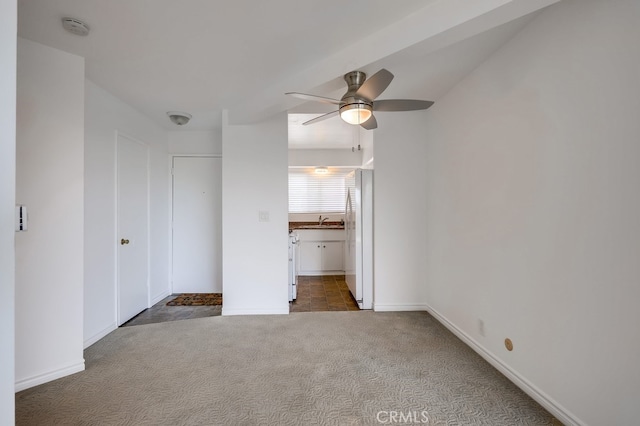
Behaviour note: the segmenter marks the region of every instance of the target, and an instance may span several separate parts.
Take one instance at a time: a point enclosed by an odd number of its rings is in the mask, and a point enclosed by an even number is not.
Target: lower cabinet
[[[326,241],[322,243],[322,271],[344,271],[344,242],[340,241]]]
[[[299,275],[316,275],[326,273],[342,273],[344,270],[344,241],[299,241]]]
[[[322,251],[321,246],[322,242],[310,241],[301,241],[299,244],[299,273],[304,275],[310,271],[318,271],[322,269]]]

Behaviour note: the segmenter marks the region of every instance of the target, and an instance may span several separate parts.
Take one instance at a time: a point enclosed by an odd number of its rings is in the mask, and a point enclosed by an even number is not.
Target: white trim
[[[154,297],[151,301],[150,307],[151,306],[153,306],[165,298],[171,295],[172,293],[168,290],[162,291],[159,295]]]
[[[289,315],[289,308],[288,303],[285,308],[277,309],[263,309],[259,308],[253,309],[239,308],[241,309],[226,308],[222,307],[222,316],[245,315]]]
[[[378,303],[374,303],[374,311],[379,312],[407,311],[426,311],[429,305],[423,304],[406,304],[400,303],[390,304]]]
[[[151,146],[143,142],[139,142],[145,146],[146,150],[146,185],[147,205],[146,203],[147,211],[147,246],[146,250],[147,254],[147,268],[146,277],[147,281],[146,285],[147,289],[147,309],[152,306],[151,301],[151,219],[152,221],[151,214]]]
[[[110,333],[118,328],[115,322],[113,322],[113,323],[93,336],[84,341],[84,345],[83,348],[85,349],[92,345]]]
[[[64,366],[48,372],[32,376],[15,382],[15,391],[17,392],[42,384],[67,376],[85,370],[85,363],[83,358],[82,360],[77,362],[68,364]]]
[[[572,413],[558,403],[503,362],[488,351],[462,330],[448,320],[437,311],[427,304],[426,311],[465,343],[522,390],[541,405],[565,425],[571,425],[582,426],[587,424],[580,420]]]
[[[168,263],[167,274],[168,272],[167,281],[168,285],[167,292],[172,295],[173,291],[173,183],[174,179],[173,172],[174,155],[168,154],[167,158],[168,160],[168,183],[167,187],[168,191],[168,213],[167,217],[168,221],[167,225],[168,227],[168,241],[167,248],[168,252],[167,255]]]
[[[188,158],[198,157],[213,158],[222,158],[222,154],[169,154],[169,155],[172,159],[177,157]]]
[[[114,142],[113,147],[114,163],[113,174],[114,190],[113,194],[114,198],[114,204],[113,202],[114,210],[113,212],[114,216],[113,239],[114,271],[113,292],[114,298],[114,322],[117,327],[119,308],[119,273],[118,250],[117,242],[118,240],[118,136],[119,132],[115,129],[114,134]]]
[[[332,276],[336,275],[338,276],[345,275],[345,271],[343,270],[329,270],[325,271],[299,271],[298,274],[300,276]],[[344,242],[342,241],[330,241],[333,242]],[[331,242],[329,241],[320,241],[323,242]]]

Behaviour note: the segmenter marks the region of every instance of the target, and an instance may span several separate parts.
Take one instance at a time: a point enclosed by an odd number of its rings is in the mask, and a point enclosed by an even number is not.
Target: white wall
[[[148,144],[150,149],[150,305],[169,295],[169,199],[170,179],[167,149],[167,132],[139,112],[90,81],[82,79],[86,89],[85,158],[85,289],[84,343],[86,347],[116,328],[116,246],[118,237],[116,233],[116,131]]]
[[[288,152],[289,157],[288,164],[293,167],[309,167],[322,166],[345,167],[359,167],[362,163],[362,151],[356,151],[354,152],[350,149],[289,149]]]
[[[222,151],[222,135],[221,129],[216,131],[191,131],[185,130],[168,132],[168,150],[170,154],[179,155],[221,155]]]
[[[374,167],[374,159],[373,144],[372,142],[371,146],[364,147],[362,150],[362,159],[361,168],[368,169],[373,169]]]
[[[361,163],[361,167],[367,169],[372,169],[374,166],[374,139],[376,136],[376,131],[370,131],[360,128],[360,144],[362,160]],[[383,113],[378,115],[387,115]]]
[[[223,288],[224,296],[223,315],[248,314],[285,314],[289,313],[287,284],[288,276],[288,214],[287,115],[283,113],[258,124],[240,126],[228,125],[226,111],[223,117],[223,179],[223,217]],[[259,221],[259,211],[268,212],[269,221]]]
[[[426,137],[427,251],[427,294],[430,310],[523,385],[566,423],[595,424],[638,424],[640,385],[640,340],[639,336],[640,254],[640,166],[640,77],[640,3],[632,0],[601,1],[567,0],[547,9],[433,107],[427,115]],[[515,350],[508,352],[503,344],[505,338],[512,338]],[[384,166],[384,154],[376,155],[376,168]],[[484,321],[484,334],[480,331],[479,320]]]
[[[325,166],[358,168],[370,162],[373,157],[373,137],[375,132],[358,127],[359,134],[355,141],[349,140],[350,143],[356,143],[353,147],[350,144],[347,148],[320,149],[322,148],[310,149],[289,149],[289,167],[306,167]],[[359,143],[360,149],[357,148]]]
[[[0,291],[3,296],[0,302],[0,370],[0,424],[10,425],[14,423],[15,343],[14,323],[15,267],[14,224],[15,182],[16,110],[16,64],[17,4],[16,0],[1,0],[0,5],[0,94],[0,116],[4,118],[0,131],[0,253]]]
[[[84,59],[25,39],[18,39],[16,191],[16,202],[28,206],[28,231],[16,234],[16,300],[15,304],[16,360],[15,378],[18,391],[84,369],[82,338],[83,328],[83,268],[84,76]]]
[[[382,114],[377,118],[379,125],[374,135],[374,147],[376,154],[374,179],[374,311],[420,310],[425,308],[424,289],[424,274],[426,194],[421,189],[424,185],[426,173],[424,165],[426,148],[425,131],[425,111],[418,111],[399,114]]]

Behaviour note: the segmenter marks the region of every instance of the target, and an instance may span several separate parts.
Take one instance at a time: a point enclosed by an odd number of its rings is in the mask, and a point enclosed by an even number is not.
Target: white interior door
[[[149,245],[148,158],[148,148],[145,144],[118,133],[117,142],[117,242],[118,282],[117,286],[118,300],[118,325],[122,324],[149,306],[148,267]]]
[[[173,205],[172,286],[173,293],[222,293],[222,259],[221,255],[222,235],[221,231],[222,197],[222,159],[217,157],[173,157]]]

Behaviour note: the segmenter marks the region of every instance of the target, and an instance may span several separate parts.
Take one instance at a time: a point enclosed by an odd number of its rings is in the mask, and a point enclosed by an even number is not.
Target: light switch
[[[259,221],[262,222],[269,222],[269,211],[259,211]]]

